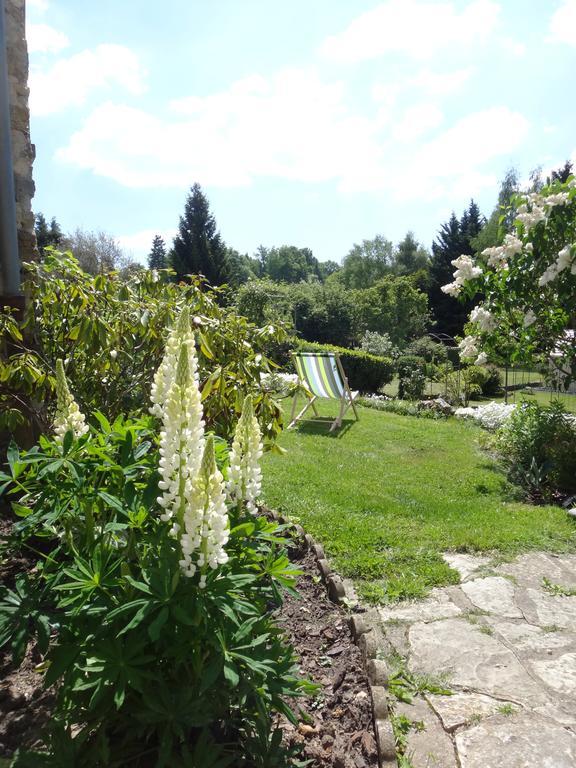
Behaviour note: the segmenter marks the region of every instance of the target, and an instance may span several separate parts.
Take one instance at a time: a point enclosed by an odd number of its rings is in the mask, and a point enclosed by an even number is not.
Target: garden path
[[[415,768],[573,768],[576,764],[576,555],[526,554],[510,562],[492,563],[488,557],[449,553],[443,557],[461,574],[461,584],[433,590],[427,599],[379,609],[379,616],[392,653],[402,656],[421,693],[409,704],[394,700],[394,716],[403,715],[415,724],[408,730],[406,754]],[[454,694],[450,695],[429,692],[439,678]]]

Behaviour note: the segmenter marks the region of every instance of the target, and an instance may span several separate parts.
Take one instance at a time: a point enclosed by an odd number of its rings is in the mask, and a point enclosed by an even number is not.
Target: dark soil
[[[317,566],[313,554],[301,552],[291,558],[304,573],[298,580],[299,598],[288,597],[278,615],[278,622],[283,627],[299,658],[302,675],[320,686],[316,696],[295,703],[302,717],[299,726],[284,725],[288,743],[301,745],[304,759],[312,759],[314,768],[365,768],[378,765],[377,752],[368,684],[359,649],[355,646],[348,625],[347,613],[328,599],[325,587],[319,579]]]
[[[298,547],[291,549],[291,560],[304,572],[298,581],[299,598],[288,596],[275,617],[296,651],[302,675],[319,686],[317,695],[290,703],[301,718],[297,728],[286,721],[282,723],[287,743],[301,748],[301,760],[311,760],[310,768],[370,768],[378,765],[368,685],[359,650],[354,644],[349,630],[347,613],[328,599],[325,587],[320,580],[314,556]],[[30,649],[20,668],[14,668],[9,652],[0,651],[0,758],[10,758],[18,747],[31,747],[38,744],[40,731],[49,720],[54,693],[42,689],[41,657],[34,649]],[[12,586],[16,575],[30,567],[29,561],[13,559],[0,564],[0,582]],[[8,532],[8,523],[0,518],[0,537]]]

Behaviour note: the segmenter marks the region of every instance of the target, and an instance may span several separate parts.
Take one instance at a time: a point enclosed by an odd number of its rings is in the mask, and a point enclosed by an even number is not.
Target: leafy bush
[[[163,427],[158,441],[152,417],[130,420],[120,416],[111,423],[98,411],[94,416],[99,427],[88,430],[58,365],[56,438],[41,437],[39,446],[21,454],[13,445],[8,453],[9,473],[0,473],[0,488],[16,499],[12,506],[19,519],[8,542],[13,554],[33,552],[40,556],[34,567],[0,590],[0,646],[10,646],[15,662],[22,661],[29,641],[34,638],[44,659],[45,684],[56,686],[56,701],[43,752],[17,757],[15,766],[45,765],[108,768],[263,766],[282,765],[281,735],[275,724],[276,712],[296,721],[285,700],[311,688],[297,678],[294,658],[269,610],[280,603],[283,589],[292,589],[294,572],[283,550],[279,526],[251,513],[259,491],[260,430],[247,396],[228,459],[226,441],[204,436],[192,333],[187,313],[182,313],[177,329],[170,335],[165,358],[155,377],[152,398]],[[230,464],[226,486],[220,472]]]
[[[426,380],[426,363],[424,358],[413,355],[401,355],[397,361],[397,367],[399,379],[398,396],[401,400],[418,400],[423,396]]]
[[[359,349],[375,356],[386,357],[394,359],[398,356],[398,348],[394,345],[390,339],[389,334],[385,333],[380,333],[372,331],[365,331],[360,341]]]
[[[487,375],[484,382],[480,385],[481,387],[482,395],[486,397],[491,397],[496,396],[502,392],[502,376],[500,371],[497,366],[485,366],[484,370]]]
[[[422,336],[409,344],[404,351],[405,355],[421,357],[428,363],[442,364],[448,362],[448,354],[447,347],[443,344],[435,341],[428,336]]]
[[[273,398],[257,389],[261,373],[270,372],[270,365],[264,353],[267,346],[284,343],[285,333],[270,325],[260,329],[218,303],[219,293],[201,288],[200,282],[177,284],[159,278],[158,273],[142,270],[123,280],[115,273],[93,276],[83,272],[71,255],[47,251],[42,263],[28,265],[28,279],[24,287],[28,298],[25,317],[20,323],[9,313],[0,313],[0,342],[8,346],[9,354],[0,359],[0,428],[13,430],[23,423],[32,424],[37,435],[47,431],[53,408],[56,359],[66,360],[66,374],[81,408],[88,414],[100,408],[112,419],[122,413],[138,413],[145,407],[153,375],[162,358],[165,332],[179,310],[186,305],[194,317],[199,344],[199,370],[207,425],[225,436],[229,436],[240,412],[244,396],[251,391],[256,395],[255,404],[267,431],[266,438],[273,440],[281,427],[281,412]]]
[[[491,375],[487,369],[480,366],[471,365],[464,367],[460,370],[449,373],[446,381],[447,387],[447,397],[451,403],[455,405],[460,403],[467,407],[470,399],[477,398],[483,394],[483,389],[490,380]]]
[[[359,401],[361,405],[377,410],[393,413],[400,415],[437,420],[447,418],[447,414],[443,413],[438,409],[423,409],[418,407],[418,403],[397,398],[388,398],[376,395],[369,397],[362,397]]]
[[[361,351],[348,349],[332,345],[326,345],[302,341],[298,346],[299,351],[329,351],[338,352],[349,384],[350,388],[362,392],[376,392],[384,385],[391,382],[394,374],[394,362],[388,358],[381,358]]]
[[[496,446],[507,469],[510,479],[524,487],[527,491],[548,496],[555,490],[570,492],[576,491],[576,425],[574,417],[566,413],[560,402],[553,402],[547,407],[525,402],[515,409],[505,425],[498,431]]]

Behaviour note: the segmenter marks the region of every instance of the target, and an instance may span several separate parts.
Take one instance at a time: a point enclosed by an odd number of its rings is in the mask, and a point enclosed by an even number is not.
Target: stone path
[[[532,553],[505,564],[492,565],[488,558],[448,553],[444,559],[461,574],[461,585],[434,590],[426,600],[378,610],[386,637],[395,652],[405,658],[410,672],[443,680],[453,696],[425,692],[410,704],[395,702],[394,711],[417,724],[409,730],[407,752],[414,768],[574,768],[576,764],[576,556]]]

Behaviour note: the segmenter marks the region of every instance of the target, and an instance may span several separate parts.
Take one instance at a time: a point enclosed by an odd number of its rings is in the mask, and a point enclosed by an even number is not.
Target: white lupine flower
[[[212,435],[207,438],[200,469],[194,480],[186,482],[187,498],[183,519],[183,531],[180,538],[183,555],[180,565],[185,575],[191,577],[200,570],[200,588],[205,587],[207,568],[214,569],[227,562],[228,556],[224,548],[229,538],[229,526],[223,477],[216,465],[214,449],[214,439]]]
[[[490,311],[481,306],[478,306],[473,309],[470,315],[470,321],[478,323],[482,331],[490,332],[497,327],[497,321]]]
[[[523,320],[523,326],[526,328],[533,324],[536,321],[537,317],[533,310],[529,309],[526,313]]]
[[[190,339],[184,329],[179,345],[179,356],[175,375],[171,380],[161,406],[162,429],[160,433],[160,469],[161,479],[158,485],[163,494],[157,499],[158,503],[164,510],[161,516],[163,521],[172,523],[171,534],[176,537],[182,528],[187,507],[191,502],[190,496],[193,483],[198,473],[204,448],[204,425],[200,393],[193,372],[195,364],[194,338]],[[166,354],[163,365],[168,354],[172,355],[172,350]]]
[[[85,419],[69,389],[65,374],[63,361],[59,358],[56,363],[56,383],[57,405],[56,412],[53,425],[55,434],[55,439],[57,443],[62,444],[65,436],[68,431],[72,431],[75,438],[79,438],[88,432],[88,427],[85,422]]]
[[[478,347],[478,341],[477,337],[473,336],[467,336],[459,343],[460,357],[463,359],[473,358],[477,358],[480,353]]]
[[[155,374],[151,390],[151,399],[153,404],[149,410],[152,415],[162,418],[162,409],[170,387],[174,381],[178,364],[181,342],[187,343],[189,351],[189,370],[193,379],[198,383],[198,368],[195,350],[195,337],[190,325],[190,317],[188,308],[184,308],[180,313],[175,325],[168,335],[163,360]]]
[[[445,285],[441,287],[442,292],[443,292],[454,297],[458,297],[461,292],[463,287],[462,283],[456,282],[456,281]]]
[[[257,504],[261,491],[261,472],[259,463],[263,450],[260,427],[254,412],[252,398],[249,394],[244,401],[242,413],[236,428],[229,459],[230,463],[227,487],[228,498],[232,504],[240,504],[245,501],[248,511],[254,514],[257,512]]]

